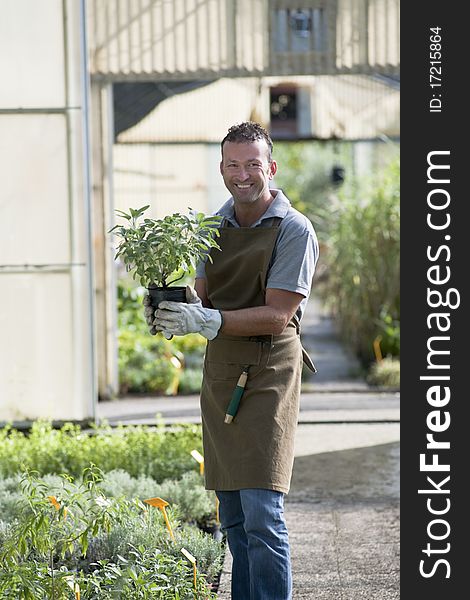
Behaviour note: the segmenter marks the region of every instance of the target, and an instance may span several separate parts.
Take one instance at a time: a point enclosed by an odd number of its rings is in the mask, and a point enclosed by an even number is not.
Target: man
[[[308,298],[318,253],[318,243],[311,223],[292,207],[282,191],[269,188],[278,166],[272,156],[273,144],[266,130],[256,123],[247,122],[230,128],[221,144],[222,154],[220,169],[225,184],[232,196],[217,213],[223,217],[218,241],[222,251],[211,250],[211,261],[198,265],[194,290],[188,286],[188,304],[161,302],[154,315],[146,300],[146,317],[152,332],[161,331],[166,335],[182,335],[197,331],[208,339],[201,396],[206,488],[215,490],[220,502],[220,520],[233,556],[232,595],[233,600],[286,600],[291,598],[292,588],[289,543],[283,512],[283,497],[289,490],[294,454],[294,438],[298,415],[302,364],[303,359],[315,370],[300,343],[299,323]],[[235,388],[242,397],[238,409],[227,412]],[[247,373],[246,384],[240,374]]]

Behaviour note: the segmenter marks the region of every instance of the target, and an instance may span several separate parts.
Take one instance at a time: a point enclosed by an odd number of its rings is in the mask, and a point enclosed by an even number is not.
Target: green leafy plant
[[[129,213],[122,211],[116,211],[119,216],[127,220],[127,225],[116,225],[110,230],[120,239],[115,258],[121,258],[128,272],[145,287],[156,286],[166,288],[183,276],[171,280],[180,269],[185,271],[195,267],[198,261],[205,257],[212,247],[220,249],[215,239],[219,234],[218,228],[221,218],[217,216],[206,216],[202,213],[191,210],[188,215],[176,213],[157,220],[146,218],[140,220],[150,205],[137,209],[129,208]]]
[[[209,589],[206,582],[205,574],[198,571],[195,587],[192,580],[192,568],[188,561],[182,557],[176,557],[154,548],[150,549],[140,546],[133,550],[129,559],[122,557],[117,562],[99,561],[94,571],[80,580],[80,587],[83,592],[83,596],[92,600],[113,600],[117,598],[124,600],[211,600],[217,598]]]
[[[101,479],[101,471],[92,465],[84,470],[82,483],[78,486],[73,484],[71,479],[64,475],[62,488],[57,496],[51,495],[47,483],[40,480],[34,472],[26,472],[21,481],[22,494],[26,500],[25,511],[14,524],[1,549],[0,556],[1,562],[6,568],[0,575],[0,589],[9,578],[4,574],[24,566],[25,559],[29,557],[38,563],[38,571],[44,575],[44,590],[49,598],[63,598],[64,586],[68,585],[63,577],[68,575],[67,569],[57,572],[57,566],[69,555],[79,552],[85,556],[90,538],[103,530],[109,531],[113,522],[122,511],[118,500],[111,502],[99,493],[97,486]]]

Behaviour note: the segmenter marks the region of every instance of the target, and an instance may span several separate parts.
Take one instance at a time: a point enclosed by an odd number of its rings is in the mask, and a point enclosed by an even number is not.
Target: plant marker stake
[[[196,562],[196,558],[188,552],[185,548],[181,548],[181,551],[188,560],[192,563],[193,567],[194,586],[195,590],[197,586],[197,575]]]
[[[230,424],[235,416],[238,410],[239,404],[244,392],[248,376],[248,366],[243,368],[244,369],[238,380],[237,384],[233,393],[228,407],[226,413],[224,422],[227,424]]]
[[[48,498],[50,502],[56,509],[56,510],[60,510],[60,505],[55,496],[48,496]]]
[[[80,600],[81,598],[80,586],[76,581],[75,583],[73,576],[66,576],[65,579],[67,584],[74,593],[75,599],[76,600]]]
[[[191,456],[199,463],[200,471],[200,475],[204,475],[204,459],[202,455],[196,450],[192,450],[191,452]]]
[[[51,504],[55,507],[57,511],[59,511],[61,507],[60,503],[58,502],[56,497],[54,496],[48,496],[48,498]],[[64,514],[64,521],[66,517],[68,512],[68,511],[67,507],[64,507],[63,516]]]
[[[162,511],[169,534],[173,541],[176,541],[165,509],[166,506],[169,506],[169,503],[158,497],[148,499],[143,501],[150,505],[158,508]]]
[[[374,352],[376,360],[376,362],[381,362],[383,359],[380,344],[382,337],[383,336],[379,335],[374,339],[373,346]]]

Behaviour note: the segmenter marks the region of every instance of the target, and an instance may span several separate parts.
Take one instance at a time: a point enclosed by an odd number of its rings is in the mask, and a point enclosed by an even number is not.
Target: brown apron
[[[293,318],[281,335],[271,335],[244,337],[220,334],[207,344],[201,398],[206,488],[224,491],[248,488],[264,488],[288,493],[294,457],[294,437],[298,418],[301,374],[303,357],[298,324]],[[210,253],[213,260],[206,263],[207,293],[213,307],[222,310],[231,310],[264,305],[268,268],[278,232],[279,218],[273,218],[271,227],[239,228],[221,226],[218,242],[222,250]],[[244,393],[237,413],[232,423],[224,423],[226,410],[239,377],[246,365],[249,373]]]

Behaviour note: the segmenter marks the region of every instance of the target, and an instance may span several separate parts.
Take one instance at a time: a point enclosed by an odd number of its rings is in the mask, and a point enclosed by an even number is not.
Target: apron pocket
[[[262,349],[262,344],[254,341],[214,339],[208,343],[205,359],[205,368],[207,376],[212,380],[237,380],[242,372],[244,366],[248,366],[252,367],[260,364]]]

